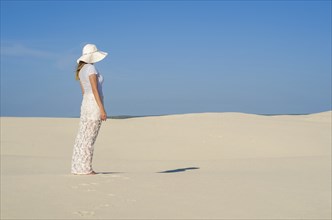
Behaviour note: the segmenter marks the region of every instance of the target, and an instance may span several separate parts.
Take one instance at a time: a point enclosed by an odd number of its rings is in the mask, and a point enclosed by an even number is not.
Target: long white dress
[[[91,64],[86,64],[81,70],[79,74],[81,82],[84,88],[84,93],[81,105],[81,109],[79,127],[78,133],[75,140],[72,157],[71,174],[88,174],[93,171],[92,164],[93,155],[94,149],[94,144],[98,135],[102,122],[100,116],[100,110],[98,105],[92,92],[91,86],[88,77],[92,74],[97,74],[98,80],[98,86],[99,94],[103,103],[103,97],[101,87],[102,81],[103,83],[103,78]]]

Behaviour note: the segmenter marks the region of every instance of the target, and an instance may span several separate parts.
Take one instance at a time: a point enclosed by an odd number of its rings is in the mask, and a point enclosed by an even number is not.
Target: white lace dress
[[[92,165],[92,161],[94,149],[94,144],[98,135],[102,122],[100,118],[100,113],[99,108],[92,93],[88,93],[83,95],[83,100],[82,100],[80,121],[79,126],[79,130],[75,141],[72,158],[71,174],[87,174],[93,171]]]
[[[100,116],[100,110],[93,93],[91,87],[89,80],[89,75],[93,74],[97,74],[98,80],[98,91],[102,102],[104,101],[103,98],[102,88],[103,78],[98,72],[94,65],[86,64],[80,72],[80,80],[83,86],[85,91],[81,105],[79,128],[75,141],[73,151],[72,157],[71,172],[73,174],[90,174],[93,170],[92,165],[92,161],[94,149],[94,144],[98,135],[102,122]]]

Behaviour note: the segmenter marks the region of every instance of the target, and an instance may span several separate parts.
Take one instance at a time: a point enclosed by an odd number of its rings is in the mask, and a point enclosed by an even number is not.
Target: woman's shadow
[[[158,173],[171,173],[184,172],[188,170],[201,169],[198,167],[188,167],[186,168],[180,168],[176,169],[168,170],[157,172]],[[97,172],[97,174],[116,174],[123,173],[125,172]]]
[[[188,170],[199,169],[199,167],[188,167],[186,168],[180,168],[176,169],[168,170],[157,172],[158,173],[171,173],[184,172]]]

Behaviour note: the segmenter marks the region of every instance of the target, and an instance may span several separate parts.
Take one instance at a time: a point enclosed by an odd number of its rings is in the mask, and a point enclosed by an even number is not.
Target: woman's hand
[[[101,111],[101,119],[102,121],[106,121],[107,117],[107,115],[105,111],[103,111],[105,110]]]

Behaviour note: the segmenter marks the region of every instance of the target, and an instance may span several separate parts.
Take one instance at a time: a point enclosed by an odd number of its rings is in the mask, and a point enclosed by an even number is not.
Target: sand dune
[[[93,163],[95,171],[101,174],[93,176],[77,176],[69,174],[73,145],[79,122],[79,118],[21,118],[1,117],[1,219],[176,219],[331,219],[331,111],[308,115],[290,115],[266,116],[233,112],[189,114],[121,119],[110,119],[103,123],[95,148]]]

